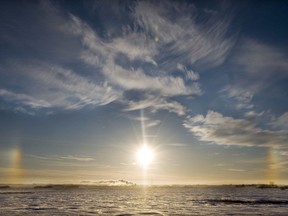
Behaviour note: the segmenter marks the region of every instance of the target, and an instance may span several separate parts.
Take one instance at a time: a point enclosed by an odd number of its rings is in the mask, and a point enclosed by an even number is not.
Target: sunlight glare
[[[145,168],[146,170],[147,167],[152,161],[154,157],[154,153],[152,149],[145,145],[143,147],[138,150],[137,155],[137,160],[139,164],[143,166],[143,168]]]

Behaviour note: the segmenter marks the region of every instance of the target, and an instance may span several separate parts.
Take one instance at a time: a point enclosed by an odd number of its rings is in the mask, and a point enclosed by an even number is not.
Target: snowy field
[[[252,187],[97,187],[99,188],[59,189],[28,189],[4,189],[0,190],[0,215],[73,215],[116,215],[120,216],[137,215],[287,215],[288,209],[288,190],[282,190],[278,188],[269,188],[263,189]]]

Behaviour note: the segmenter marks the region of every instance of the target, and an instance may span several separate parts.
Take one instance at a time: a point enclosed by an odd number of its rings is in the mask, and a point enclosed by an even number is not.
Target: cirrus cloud
[[[226,35],[230,23],[229,16],[220,16],[216,13],[206,13],[207,20],[197,22],[198,9],[191,4],[170,2],[161,3],[141,1],[129,5],[129,10],[125,10],[115,3],[114,10],[126,17],[129,22],[116,21],[114,25],[107,17],[99,15],[99,21],[104,25],[102,30],[91,23],[48,1],[37,3],[23,7],[23,14],[27,13],[29,18],[32,9],[39,7],[39,11],[34,9],[30,25],[33,30],[22,33],[18,25],[19,35],[12,35],[24,44],[14,44],[18,50],[29,54],[29,58],[10,56],[1,60],[2,66],[1,70],[6,82],[0,83],[0,88],[3,89],[2,96],[6,101],[17,100],[19,110],[36,109],[35,104],[39,104],[36,108],[58,109],[80,109],[87,106],[99,106],[108,104],[114,101],[120,102],[125,106],[124,110],[133,110],[147,108],[154,112],[161,110],[167,110],[182,116],[188,109],[175,98],[181,96],[197,97],[203,94],[200,83],[200,75],[188,67],[195,64],[212,67],[223,63],[234,43],[232,38]],[[134,90],[142,91],[145,96],[142,101],[132,101],[125,97],[125,91]],[[47,46],[42,46],[38,40],[35,46],[30,42],[34,32],[39,32],[38,37],[47,41]],[[7,37],[13,34],[8,30],[3,31]],[[67,43],[60,43],[54,38],[59,38]],[[28,52],[29,48],[35,48],[36,52]],[[117,25],[117,31],[112,30]],[[7,100],[7,95],[13,95]],[[170,19],[173,12],[174,19]],[[38,22],[32,20],[43,20]],[[66,48],[69,52],[65,52]],[[8,71],[12,72],[12,76]]]
[[[212,111],[208,111],[206,116],[201,115],[197,115],[189,118],[185,121],[184,126],[190,130],[194,134],[202,141],[210,142],[221,145],[251,146],[259,146],[270,147],[272,146],[283,147],[287,145],[288,137],[288,131],[280,130],[276,131],[272,130],[264,129],[256,126],[254,122],[244,119],[236,119],[228,116],[224,116],[220,113]]]

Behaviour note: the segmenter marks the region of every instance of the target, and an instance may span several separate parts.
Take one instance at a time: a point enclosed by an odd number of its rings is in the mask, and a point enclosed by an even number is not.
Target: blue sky
[[[288,71],[287,54],[288,18],[287,13],[288,5],[286,1],[111,1],[26,1],[10,2],[0,2],[0,169],[2,183],[91,182],[114,179],[125,179],[139,183],[143,182],[143,174],[135,159],[136,152],[144,139],[155,152],[155,159],[147,171],[154,183],[162,184],[225,183],[253,183],[274,181],[287,184],[288,128]]]

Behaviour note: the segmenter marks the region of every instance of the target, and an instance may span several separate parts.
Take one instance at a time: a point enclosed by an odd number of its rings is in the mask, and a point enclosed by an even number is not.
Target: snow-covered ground
[[[253,187],[102,187],[95,188],[49,189],[26,189],[4,189],[0,190],[0,215],[86,215],[178,215],[287,215],[288,209],[288,190],[281,190],[278,188],[271,188],[261,189]]]

